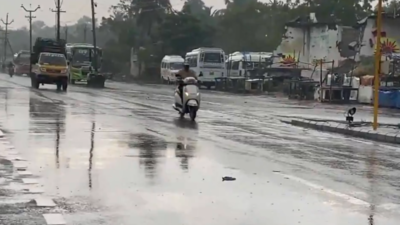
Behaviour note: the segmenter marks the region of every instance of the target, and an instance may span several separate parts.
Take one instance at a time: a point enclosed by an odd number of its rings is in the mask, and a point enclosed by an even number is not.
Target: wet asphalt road
[[[0,73],[0,125],[6,137],[26,161],[28,169],[39,182],[33,185],[23,184],[11,161],[0,157],[0,224],[20,225],[33,225],[46,224],[41,214],[51,212],[62,213],[68,224],[81,225],[110,224],[187,225],[207,224],[256,225],[267,223],[273,225],[314,224],[337,225],[374,224],[397,225],[400,218],[400,153],[398,147],[339,135],[323,133],[290,126],[279,121],[280,116],[295,116],[342,119],[345,106],[324,106],[314,103],[297,103],[277,98],[231,95],[214,92],[204,92],[202,106],[196,123],[179,119],[177,113],[172,110],[172,86],[108,83],[105,90],[89,89],[83,86],[71,86],[68,93],[56,92],[54,86],[44,86],[42,90],[30,90],[29,81],[26,77],[12,77]],[[53,198],[57,206],[53,208],[39,208],[28,202],[38,196]],[[398,113],[386,110],[380,121],[398,122]],[[23,194],[27,187],[39,187],[45,189],[43,194]],[[367,119],[371,117],[370,107],[359,108],[358,116]],[[236,181],[222,181],[223,176],[236,177]],[[2,138],[0,149],[7,145]]]

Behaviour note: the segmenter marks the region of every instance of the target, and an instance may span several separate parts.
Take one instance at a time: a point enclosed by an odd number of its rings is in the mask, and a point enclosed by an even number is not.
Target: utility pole
[[[56,6],[56,10],[53,10],[51,9],[52,12],[56,13],[57,20],[56,23],[56,30],[57,28],[56,35],[57,41],[60,41],[61,36],[60,34],[61,24],[60,19],[61,13],[65,13],[66,11],[61,10],[61,6],[62,6],[61,0],[55,0],[57,1]]]
[[[36,12],[39,8],[40,10],[40,5],[37,6],[36,9],[29,9],[29,10],[24,7],[24,5],[21,5],[21,6],[25,11],[29,13],[29,14],[30,15],[25,17],[28,18],[29,22],[29,33],[30,53],[31,58],[32,56],[32,19],[37,17],[32,16],[32,13]],[[29,76],[31,75],[32,71],[32,63],[30,63],[30,68],[29,70],[30,72]]]
[[[67,43],[68,35],[68,26],[66,25],[64,29],[65,35],[65,40]]]
[[[1,21],[5,26],[5,30],[4,45],[4,54],[3,65],[6,62],[7,54],[8,35],[8,26],[12,24],[15,21],[13,20],[9,22],[9,15],[7,12],[6,17],[6,21],[2,21],[4,20],[2,18]]]
[[[380,71],[381,63],[381,42],[382,20],[382,15],[383,9],[382,4],[382,0],[378,0],[378,6],[376,22],[376,26],[377,26],[376,30],[377,34],[376,41],[375,64],[374,85],[374,108],[373,125],[373,129],[376,131],[378,128],[378,123],[379,93],[380,77],[381,69]]]
[[[83,30],[84,28],[84,43],[86,43],[87,39],[87,24],[85,24]]]
[[[95,11],[95,7],[97,7],[97,4],[93,1],[95,0],[91,0],[92,19],[92,25],[93,43],[94,48],[93,51],[93,55],[94,59],[93,62],[94,62],[93,66],[96,74],[98,73],[98,69],[97,60],[98,60],[97,55],[97,51],[96,34],[96,26]]]

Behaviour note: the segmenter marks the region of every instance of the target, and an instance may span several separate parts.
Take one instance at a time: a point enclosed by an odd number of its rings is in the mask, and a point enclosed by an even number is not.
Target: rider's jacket
[[[192,77],[197,79],[197,77],[194,71],[190,69],[187,71],[183,69],[178,72],[178,73],[182,78],[183,79],[187,78],[188,77]]]

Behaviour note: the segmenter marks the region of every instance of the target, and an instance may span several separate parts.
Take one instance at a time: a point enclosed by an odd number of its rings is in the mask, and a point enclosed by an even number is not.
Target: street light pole
[[[378,119],[379,97],[380,76],[381,68],[380,70],[381,64],[381,41],[382,19],[382,0],[379,0],[378,3],[377,15],[376,24],[376,29],[377,33],[376,42],[375,63],[374,85],[374,108],[373,125],[373,129],[377,131],[378,125]]]
[[[92,26],[93,44],[94,47],[93,52],[93,59],[94,57],[93,63],[94,61],[93,65],[95,72],[96,76],[98,72],[97,51],[97,47],[96,34],[96,28],[95,7],[97,6],[94,0],[91,0],[91,4],[92,20]]]
[[[4,45],[4,56],[3,63],[5,64],[7,56],[7,52],[8,36],[8,29],[9,25],[11,25],[14,21],[15,20],[9,21],[9,15],[7,12],[6,17],[6,21],[2,21],[4,20],[2,18],[1,21],[5,26],[5,30]]]
[[[30,9],[29,10],[24,7],[24,5],[21,5],[21,6],[25,11],[29,13],[29,14],[30,15],[25,17],[28,18],[29,22],[29,34],[30,52],[30,59],[32,62],[32,19],[37,17],[32,16],[32,13],[36,12],[39,8],[40,10],[40,5],[35,8],[34,10]],[[30,64],[29,72],[29,76],[31,76],[32,72],[32,64],[30,61],[29,66]]]

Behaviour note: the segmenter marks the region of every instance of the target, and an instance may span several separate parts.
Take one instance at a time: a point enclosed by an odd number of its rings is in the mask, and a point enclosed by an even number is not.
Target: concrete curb
[[[322,131],[342,134],[365,139],[377,141],[389,143],[400,144],[400,133],[384,133],[377,131],[367,130],[361,127],[349,128],[346,124],[341,124],[325,122],[318,122],[306,120],[291,120],[290,124],[294,126],[304,127],[305,128],[309,128]],[[287,122],[286,120],[282,122]]]
[[[20,178],[19,178],[25,186],[22,193],[30,194],[39,195],[36,199],[31,199],[35,201],[37,207],[53,208],[57,206],[53,199],[44,197],[40,197],[44,191],[37,186],[39,182],[36,178],[29,178],[34,176],[33,174],[27,170],[28,165],[25,160],[20,157],[18,152],[10,141],[5,137],[4,132],[0,129],[0,143],[4,144],[5,149],[1,149],[0,157],[11,161],[16,172]],[[52,213],[48,214],[42,213],[42,215],[47,225],[66,225],[63,215],[59,213]]]

